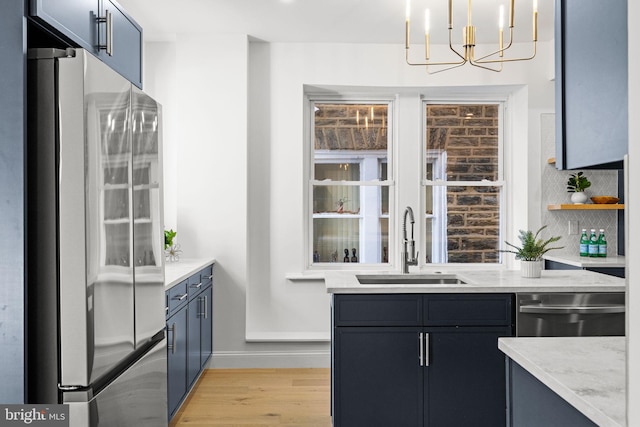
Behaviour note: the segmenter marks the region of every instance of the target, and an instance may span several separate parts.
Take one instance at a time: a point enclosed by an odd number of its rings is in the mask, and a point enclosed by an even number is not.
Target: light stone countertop
[[[596,257],[582,257],[578,255],[564,254],[546,254],[544,257],[545,260],[553,261],[581,268],[609,268],[607,267],[623,268],[626,266],[625,257],[620,255],[612,255],[600,258]]]
[[[622,292],[626,290],[625,279],[584,270],[543,270],[541,278],[522,278],[520,270],[460,270],[458,271],[441,272],[440,276],[455,276],[467,284],[378,284],[364,285],[359,283],[356,275],[376,275],[385,274],[403,276],[399,273],[365,272],[328,272],[324,275],[327,293],[354,293],[358,294],[391,293],[504,293],[531,292]],[[404,276],[434,274],[427,272],[415,272]]]
[[[592,421],[602,427],[626,427],[626,370],[625,337],[590,337],[546,338],[499,338],[499,349]]]
[[[182,259],[182,257],[179,261],[169,262],[170,261],[165,262],[165,291],[207,266],[216,263],[215,258],[204,258]]]

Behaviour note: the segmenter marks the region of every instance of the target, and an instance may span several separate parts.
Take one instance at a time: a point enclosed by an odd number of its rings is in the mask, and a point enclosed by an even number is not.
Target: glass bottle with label
[[[580,239],[579,252],[581,257],[588,257],[589,255],[589,240],[586,233],[586,229],[582,229],[582,233]]]
[[[598,246],[598,257],[606,257],[607,255],[607,242],[605,236],[604,229],[600,229],[599,231]]]
[[[588,248],[589,257],[597,257],[599,252],[598,242],[598,238],[597,238],[595,229],[591,229]]]

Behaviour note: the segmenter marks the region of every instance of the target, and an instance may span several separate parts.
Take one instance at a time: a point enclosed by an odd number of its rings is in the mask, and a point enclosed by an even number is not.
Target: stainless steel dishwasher
[[[516,323],[517,335],[522,337],[567,336],[620,336],[625,335],[625,292],[616,292],[614,293],[547,293],[543,294],[521,293],[517,294],[517,304]]]

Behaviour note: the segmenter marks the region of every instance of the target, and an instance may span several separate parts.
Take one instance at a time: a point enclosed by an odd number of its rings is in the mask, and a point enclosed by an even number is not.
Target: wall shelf
[[[548,205],[547,208],[549,211],[558,210],[624,210],[624,204],[554,204],[552,205]]]

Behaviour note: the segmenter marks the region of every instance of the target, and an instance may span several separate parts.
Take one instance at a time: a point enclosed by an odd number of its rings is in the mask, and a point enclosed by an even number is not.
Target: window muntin
[[[388,179],[389,135],[388,122],[391,103],[313,102],[313,161],[310,185],[311,202],[310,261],[312,265],[339,263],[379,264],[388,262],[390,187],[391,183]]]
[[[498,249],[502,230],[501,216],[503,195],[501,134],[502,122],[500,103],[474,104],[463,104],[425,103],[426,123],[424,161],[424,192],[425,256],[423,261],[427,263],[496,263],[500,261]]]

